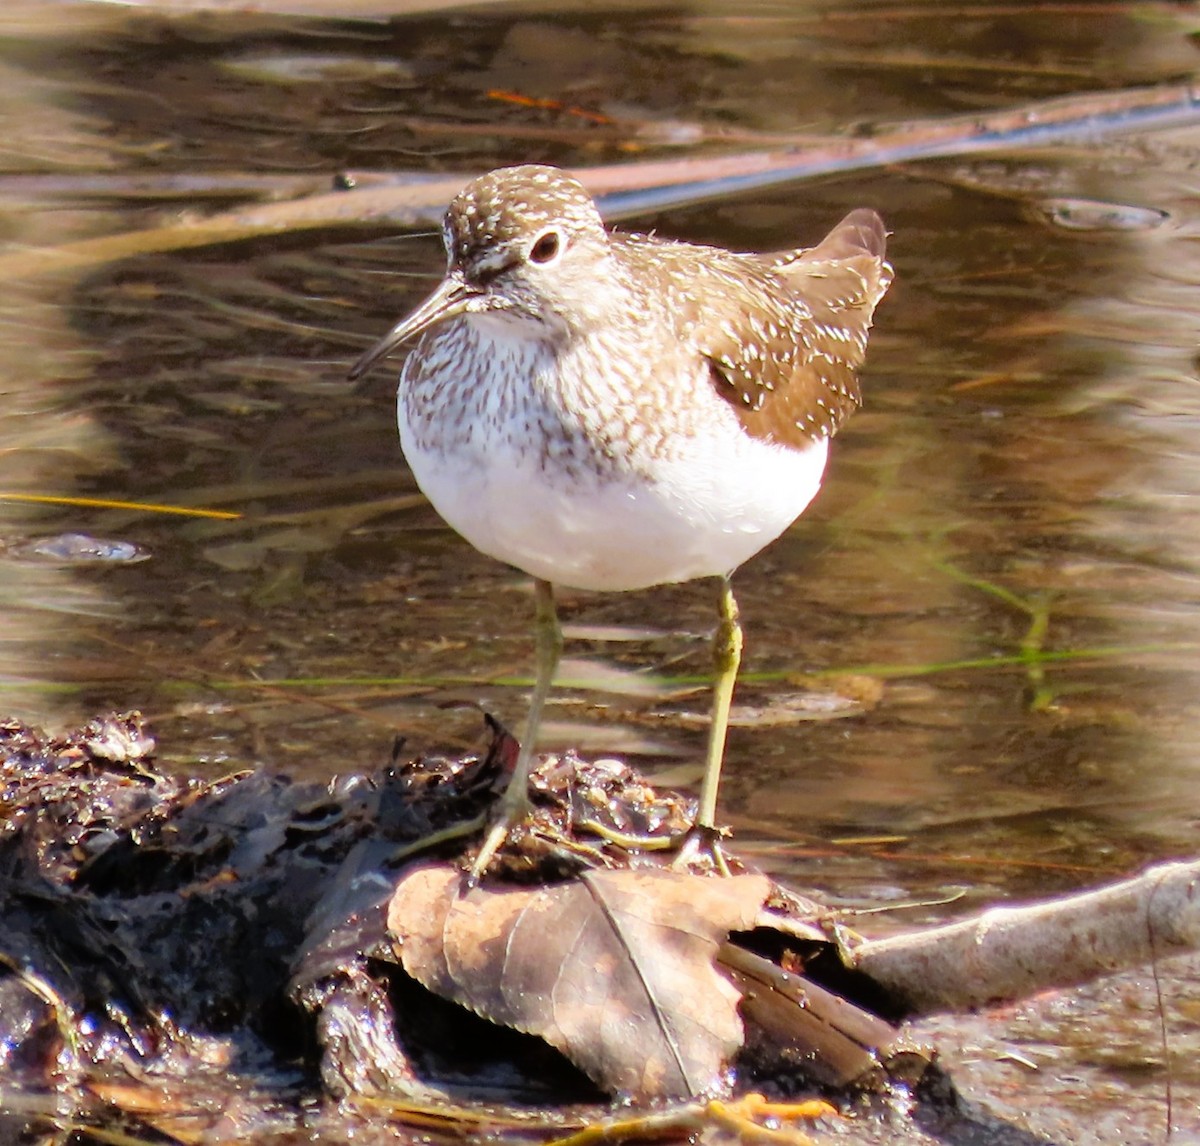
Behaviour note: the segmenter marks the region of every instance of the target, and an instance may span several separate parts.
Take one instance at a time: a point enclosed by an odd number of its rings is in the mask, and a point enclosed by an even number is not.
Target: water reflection
[[[88,378],[100,352],[71,327],[63,303],[72,286],[50,278],[32,282],[7,278],[0,283],[0,392],[3,396],[3,416],[0,420],[0,518],[4,542],[0,552],[0,649],[4,650],[0,681],[9,700],[5,709],[48,720],[63,712],[56,686],[83,675],[101,680],[108,674],[81,635],[96,615],[115,615],[114,603],[101,580],[77,577],[72,555],[47,551],[54,534],[76,523],[69,517],[41,510],[22,498],[59,491],[74,492],[78,483],[111,467],[115,457],[108,435],[87,410],[73,405],[74,387]],[[12,140],[0,166],[19,171],[32,162],[47,166],[102,165],[110,161],[94,121],[67,107],[62,89],[16,66],[0,62],[0,114],[6,123],[21,124],[29,133],[24,140]],[[18,197],[0,199],[4,240],[9,247],[46,245],[105,223],[103,217],[73,211],[64,205],[39,203]]]
[[[643,221],[688,238],[770,249],[819,233],[853,203],[885,211],[901,276],[882,310],[865,380],[869,404],[838,440],[825,492],[800,526],[738,575],[749,645],[723,808],[744,836],[811,878],[811,849],[823,846],[828,880],[901,880],[893,852],[852,841],[899,837],[947,859],[903,871],[916,886],[959,882],[966,851],[995,860],[989,883],[1014,890],[1057,881],[1050,865],[1118,867],[1188,835],[1197,556],[1188,514],[1194,488],[1194,237],[1185,229],[1188,134],[969,164],[948,162],[847,178]],[[77,686],[76,711],[127,703],[151,710],[168,755],[189,766],[253,760],[323,774],[379,757],[397,727],[416,744],[472,743],[481,705],[517,720],[529,667],[526,585],[453,538],[418,497],[397,453],[388,383],[352,394],[341,375],[367,337],[404,310],[441,270],[437,238],[330,233],[128,260],[79,280],[7,282],[5,485],[12,492],[77,492],[241,514],[236,521],[187,520],[119,510],[5,508],[13,543],[72,532],[144,548],[153,560],[104,572],[3,561],[12,678]],[[996,62],[982,22],[951,45],[919,18],[905,22],[906,54],[884,50],[897,27],[762,14],[738,24],[708,14],[646,19],[634,33],[617,17],[546,21],[490,16],[450,29],[435,20],[412,25],[402,51],[377,27],[344,39],[271,25],[228,37],[189,25],[96,35],[91,52],[10,47],[12,122],[32,126],[10,144],[9,170],[146,173],[148,158],[173,173],[308,171],[411,161],[471,169],[514,158],[565,161],[616,156],[623,123],[736,121],[744,129],[795,130],[794,106],[823,128],[857,117],[906,116],[1084,88],[1114,60],[1097,46],[1130,37],[1121,78],[1151,79],[1178,67],[1183,43],[1170,28],[1093,21],[1068,40],[1033,15],[1019,23],[1024,49]],[[550,738],[599,751],[632,751],[686,779],[702,744],[711,589],[692,585],[615,598],[568,594],[564,609],[580,658],[551,712]],[[7,200],[10,241],[34,246],[171,217],[180,185],[163,199]],[[1041,877],[999,866],[1018,824]],[[23,688],[6,694],[5,708],[37,717],[60,702]],[[829,719],[851,681],[868,679],[871,702]],[[528,71],[552,42],[566,67]],[[122,603],[122,619],[82,620],[108,600]],[[792,64],[821,44],[820,68]],[[670,75],[663,53],[696,66]]]
[[[1142,648],[1124,660],[1139,688],[1120,697],[1116,706],[1128,728],[1140,731],[1119,766],[1122,794],[1113,813],[1143,829],[1175,833],[1190,844],[1196,822],[1197,705],[1196,696],[1200,617],[1195,608],[1200,550],[1200,464],[1193,432],[1200,409],[1197,399],[1196,348],[1200,343],[1200,313],[1195,302],[1200,281],[1200,248],[1191,215],[1191,189],[1171,171],[1170,159],[1181,155],[1193,137],[1173,134],[1154,141],[1167,166],[1154,172],[1127,160],[1102,173],[1098,186],[1130,203],[1168,211],[1167,222],[1129,236],[1124,258],[1104,267],[1105,291],[1094,298],[1075,300],[1060,312],[1061,340],[1076,348],[1091,366],[1091,384],[1076,404],[1112,426],[1115,446],[1079,468],[1099,473],[1093,497],[1080,506],[1081,530],[1095,556],[1078,600],[1111,626],[1119,641]],[[1122,464],[1105,467],[1105,458],[1119,457]]]
[[[721,807],[772,869],[851,903],[927,899],[929,919],[995,898],[1077,886],[1193,845],[1200,595],[1196,257],[1189,132],[844,177],[640,222],[681,237],[768,250],[820,234],[851,205],[876,205],[890,223],[899,280],[881,309],[865,378],[868,405],[837,441],[825,490],[800,525],[737,576],[748,646]],[[480,706],[517,722],[530,669],[528,584],[455,539],[418,496],[398,454],[389,382],[356,394],[341,379],[359,349],[441,275],[437,237],[333,231],[132,260],[76,278],[21,277],[0,283],[0,492],[91,496],[240,513],[224,521],[0,500],[7,549],[0,551],[0,711],[49,720],[125,705],[149,710],[168,762],[214,773],[255,763],[321,777],[379,761],[399,730],[414,748],[476,744]],[[141,175],[220,176],[244,187],[265,176],[403,165],[476,171],[506,161],[601,162],[695,140],[697,127],[792,132],[1005,104],[1118,82],[1151,82],[1194,66],[1194,44],[1166,16],[1006,14],[776,10],[532,17],[496,15],[373,26],[131,21],[121,12],[65,37],[38,32],[39,5],[5,9],[0,100],[11,130],[0,166],[0,217],[9,246],[41,246],[161,221],[205,204],[146,192]],[[622,597],[564,594],[572,662],[548,718],[548,739],[594,751],[634,752],[671,782],[694,780],[703,741],[712,587],[686,584]],[[73,533],[151,556],[146,562],[29,561],[30,546]],[[3,173],[62,175],[63,189],[6,190]],[[75,185],[73,174],[128,175],[129,195]],[[1114,206],[1110,216],[1082,211],[1082,200]]]

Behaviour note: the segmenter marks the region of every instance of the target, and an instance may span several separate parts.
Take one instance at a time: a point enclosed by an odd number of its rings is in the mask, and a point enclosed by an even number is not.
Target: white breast
[[[579,464],[542,409],[524,409],[503,386],[489,385],[487,365],[476,361],[476,375],[468,381],[442,379],[408,395],[403,377],[397,406],[401,443],[419,486],[446,521],[479,550],[541,579],[577,588],[618,591],[729,573],[776,538],[801,514],[818,491],[828,451],[825,439],[798,451],[749,437],[717,398],[723,416],[674,439],[667,456],[614,461],[609,465]],[[444,402],[452,391],[470,395],[467,417],[431,417],[421,403]],[[529,343],[527,369],[534,369],[535,344]]]

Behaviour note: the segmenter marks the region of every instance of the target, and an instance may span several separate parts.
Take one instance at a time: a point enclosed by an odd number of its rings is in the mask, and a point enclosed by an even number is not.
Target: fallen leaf
[[[449,866],[426,866],[416,870],[399,884],[388,908],[388,927],[404,970],[426,988],[496,1023],[544,1038],[607,1092],[639,1099],[691,1097],[723,1089],[725,1068],[744,1041],[739,992],[715,964],[716,954],[731,931],[750,929],[771,886],[765,876],[749,875],[718,879],[659,870],[591,872],[572,882],[540,887],[476,888],[462,896],[462,872]]]

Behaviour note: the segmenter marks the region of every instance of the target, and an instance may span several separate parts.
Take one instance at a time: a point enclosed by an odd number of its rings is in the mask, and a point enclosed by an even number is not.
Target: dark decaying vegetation
[[[512,764],[515,742],[497,725],[479,756],[395,760],[374,773],[303,785],[257,770],[206,782],[170,778],[154,770],[153,746],[135,714],[96,719],[74,734],[54,739],[15,721],[0,728],[5,819],[0,842],[0,907],[4,922],[0,992],[0,1040],[9,1077],[38,1088],[80,1079],[111,1095],[115,1077],[233,1075],[256,1087],[285,1084],[313,1095],[548,1104],[681,1101],[761,1090],[791,1100],[821,1095],[843,1102],[910,1089],[945,1100],[950,1091],[928,1048],[912,1044],[893,1022],[916,1009],[969,1006],[1055,981],[1084,978],[1143,956],[1114,944],[1157,889],[1172,899],[1171,918],[1154,922],[1166,943],[1189,946],[1195,873],[1183,864],[1117,890],[1005,916],[999,944],[987,940],[988,917],[944,934],[865,944],[846,931],[833,913],[732,862],[733,877],[717,876],[707,855],[661,846],[687,830],[690,810],[684,799],[655,792],[624,765],[567,756],[546,758],[535,774],[536,814],[507,844],[482,886],[467,887],[460,862],[493,797]],[[1094,959],[1014,976],[1029,922],[1065,950],[1091,945]],[[963,941],[983,954],[964,972],[970,993],[955,978]],[[1073,920],[1075,932],[1055,937],[1055,915]]]

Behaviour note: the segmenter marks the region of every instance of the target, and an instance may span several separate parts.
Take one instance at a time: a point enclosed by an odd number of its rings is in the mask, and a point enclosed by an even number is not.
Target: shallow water
[[[1001,899],[1086,886],[1195,849],[1200,590],[1200,465],[1194,131],[1180,130],[838,176],[627,223],[698,241],[765,250],[814,241],[850,206],[874,205],[888,220],[898,281],[878,314],[863,383],[868,403],[837,439],[823,492],[801,522],[735,578],[748,644],[720,807],[742,844],[775,873],[851,906],[937,900],[898,919],[937,919]],[[214,773],[255,764],[313,777],[374,766],[401,734],[413,748],[474,746],[483,708],[518,726],[531,669],[529,584],[458,541],[418,496],[395,442],[391,368],[358,393],[343,382],[347,364],[440,276],[439,239],[351,227],[124,260],[81,275],[12,275],[0,284],[0,490],[234,510],[236,522],[2,501],[3,711],[60,724],[112,706],[144,709],[171,766]],[[15,3],[0,16],[0,95],[10,128],[0,160],[0,220],[9,249],[84,239],[230,205],[254,179],[329,181],[337,170],[479,171],[505,162],[610,163],[694,145],[698,127],[746,133],[820,133],[1175,78],[1195,66],[1192,28],[1174,7],[1016,9],[708,7],[577,13],[561,6],[368,24],[261,17],[159,18],[144,12]],[[670,782],[694,782],[702,750],[713,586],[693,583],[618,597],[564,593],[569,657],[545,742],[633,755]],[[1155,1112],[1162,1070],[1101,1063],[1092,1079]],[[1200,1083],[1181,1011],[1172,1033],[1179,1086]],[[1034,1036],[1066,1055],[1070,1024],[1045,1019]],[[32,544],[82,533],[101,545]],[[1151,1012],[1133,1040],[1157,1037]],[[824,718],[797,718],[797,697]]]

